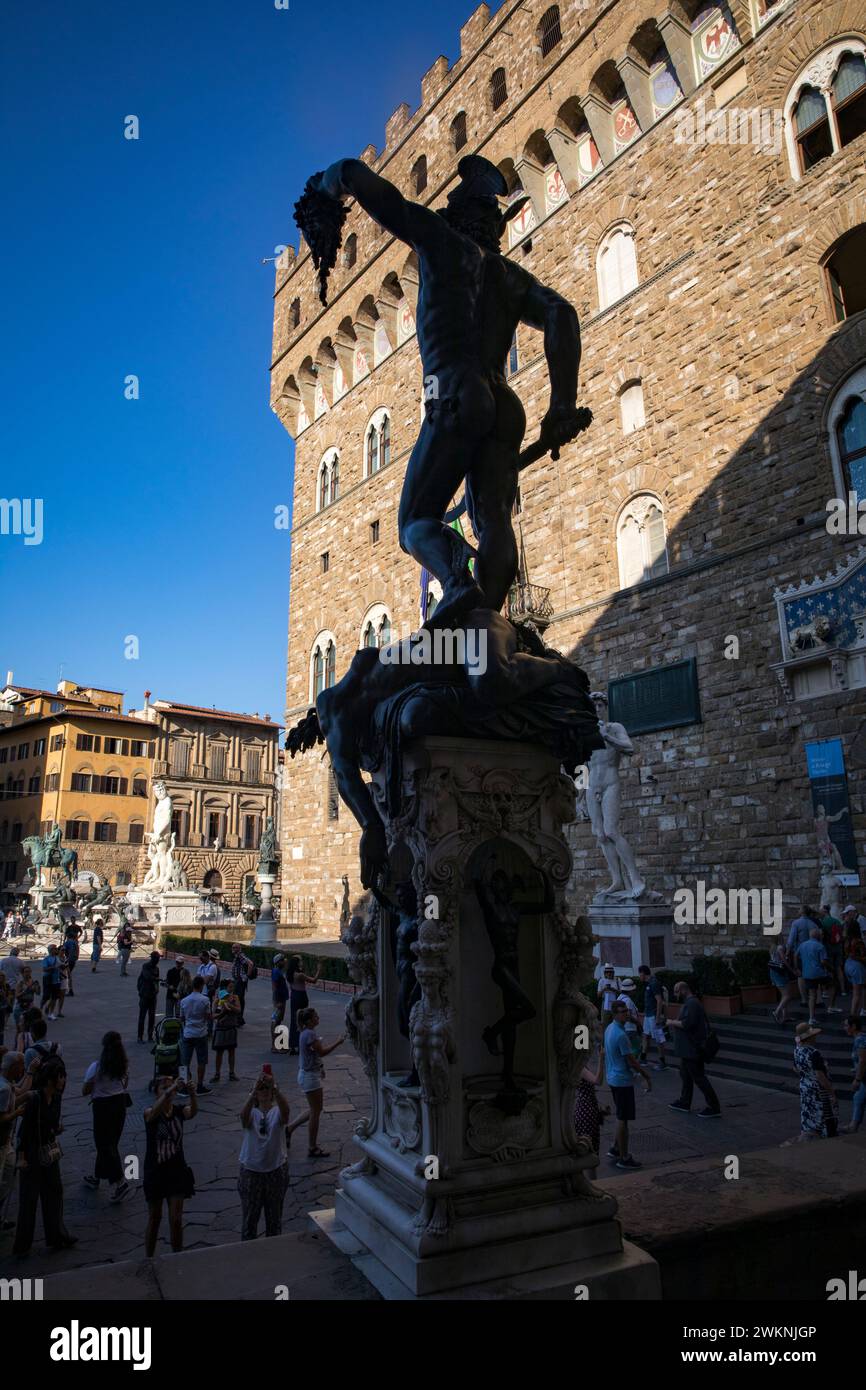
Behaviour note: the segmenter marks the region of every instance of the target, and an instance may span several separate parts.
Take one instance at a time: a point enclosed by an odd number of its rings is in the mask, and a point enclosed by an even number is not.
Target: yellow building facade
[[[20,845],[26,836],[44,836],[60,825],[63,846],[77,851],[79,870],[90,869],[117,888],[134,882],[150,813],[150,791],[155,748],[153,731],[123,713],[123,694],[62,680],[55,692],[8,684],[0,694],[0,707],[7,722],[0,725],[0,888],[7,904],[22,883],[30,862]]]

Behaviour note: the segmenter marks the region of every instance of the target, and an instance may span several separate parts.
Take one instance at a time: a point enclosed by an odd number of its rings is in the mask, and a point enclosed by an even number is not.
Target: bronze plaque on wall
[[[701,722],[701,715],[696,660],[691,658],[674,664],[609,681],[608,693],[610,722],[620,722],[631,735]]]

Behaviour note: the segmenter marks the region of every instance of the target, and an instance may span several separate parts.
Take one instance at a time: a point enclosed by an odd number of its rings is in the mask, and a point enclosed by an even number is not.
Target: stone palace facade
[[[637,752],[623,776],[623,825],[653,888],[670,898],[677,887],[771,889],[816,900],[820,855],[834,852],[855,897],[863,833],[866,750],[860,737],[866,686],[866,558],[856,505],[866,492],[866,17],[858,0],[687,0],[562,4],[505,2],[493,18],[482,4],[462,27],[457,61],[439,57],[422,79],[419,107],[400,106],[387,123],[383,150],[369,144],[360,156],[412,198],[442,207],[462,154],[479,151],[501,167],[514,197],[530,195],[502,250],[576,305],[584,334],[579,400],[595,413],[589,432],[522,475],[517,515],[525,560],[510,611],[535,617],[549,644],[577,659],[634,737]],[[271,405],[296,443],[286,724],[304,714],[319,687],[340,678],[357,646],[409,632],[437,595],[421,592],[417,566],[397,546],[396,516],[403,471],[421,422],[423,383],[413,328],[419,278],[414,255],[352,206],[325,308],[320,305],[308,248],[289,249],[277,267]],[[282,825],[283,899],[300,904],[315,929],[336,935],[344,872],[357,898],[357,833],[320,750],[286,763]],[[542,338],[521,326],[504,369],[527,410],[527,442],[534,439],[549,396]],[[676,929],[677,955],[767,943],[760,927],[693,923]],[[572,827],[575,909],[604,883],[604,863],[585,821]]]

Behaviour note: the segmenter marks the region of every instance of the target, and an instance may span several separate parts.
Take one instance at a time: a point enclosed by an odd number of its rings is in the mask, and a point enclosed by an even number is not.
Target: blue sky
[[[454,59],[472,0],[319,4],[292,0],[287,12],[267,0],[90,0],[84,5],[5,0],[0,37],[0,114],[5,169],[0,270],[6,326],[0,495],[43,500],[43,542],[25,546],[23,536],[0,535],[0,680],[12,668],[17,683],[52,688],[61,676],[126,691],[128,704],[140,706],[143,692],[200,704],[283,716],[290,533],[273,528],[274,507],[291,502],[293,445],[267,404],[274,268],[260,264],[280,242],[298,241],[290,213],[307,175],[339,156],[384,143],[384,122],[403,99],[417,107],[422,74],[441,52]],[[139,400],[124,399],[125,377],[139,376]],[[123,138],[127,115],[139,117],[140,139]],[[138,637],[139,659],[125,659],[125,638]]]

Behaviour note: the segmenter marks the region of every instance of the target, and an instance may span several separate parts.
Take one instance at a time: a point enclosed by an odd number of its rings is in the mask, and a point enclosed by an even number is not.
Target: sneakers
[[[99,1179],[92,1175],[83,1175],[83,1181],[91,1190],[98,1190],[100,1183]]]
[[[615,1166],[619,1169],[634,1170],[641,1168],[642,1164],[634,1159],[630,1154],[622,1158],[617,1159]]]
[[[110,1198],[111,1202],[116,1203],[120,1202],[131,1193],[132,1189],[126,1180],[122,1180],[116,1187]]]
[[[667,1064],[664,1062],[659,1062],[653,1065],[652,1070],[656,1072],[662,1072],[667,1070]]]
[[[199,1095],[212,1094],[212,1087],[205,1085],[200,1085],[196,1087],[196,1094]]]
[[[616,1146],[612,1146],[607,1152],[607,1156],[614,1159],[619,1159],[619,1151]]]
[[[707,1107],[697,1113],[699,1118],[721,1118],[721,1111]]]
[[[685,1113],[690,1113],[690,1107],[679,1101],[669,1103],[669,1108],[673,1110]]]

